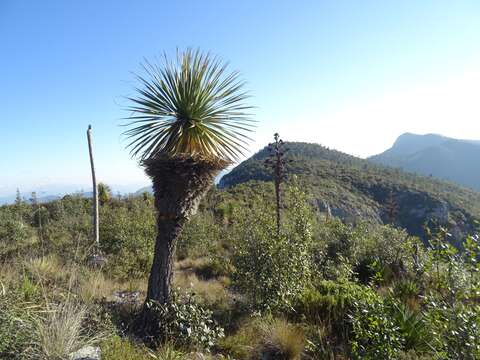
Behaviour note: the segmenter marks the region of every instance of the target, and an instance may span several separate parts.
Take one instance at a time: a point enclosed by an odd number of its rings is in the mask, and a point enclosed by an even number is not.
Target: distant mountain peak
[[[411,154],[424,149],[432,146],[436,146],[442,143],[451,139],[438,134],[431,133],[423,135],[411,133],[407,132],[399,136],[394,143],[390,150],[394,150],[396,153],[404,155]]]
[[[480,141],[474,140],[470,140],[456,139],[433,133],[422,135],[410,133],[404,133],[398,137],[391,148],[380,154],[370,157],[369,160],[379,164],[400,168],[407,171],[429,176],[433,176],[475,189],[480,191],[480,170],[476,165],[476,160],[480,155]]]

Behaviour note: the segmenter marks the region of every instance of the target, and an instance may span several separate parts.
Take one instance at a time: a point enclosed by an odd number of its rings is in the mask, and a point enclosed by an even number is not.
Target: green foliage
[[[403,350],[415,350],[419,353],[427,353],[431,351],[431,345],[432,337],[431,330],[422,313],[410,309],[407,305],[393,301],[390,305],[390,310],[395,323],[398,327],[403,341]]]
[[[334,329],[336,334],[346,337],[347,330],[345,322],[347,318],[348,313],[352,310],[354,302],[361,298],[366,297],[371,290],[364,286],[359,285],[353,282],[346,282],[340,283],[332,281],[325,280],[317,282],[313,287],[308,288],[297,297],[294,308],[295,314],[299,314],[303,321],[315,324],[325,324],[334,326],[341,325]]]
[[[395,359],[403,349],[404,340],[398,326],[390,314],[389,304],[387,303],[373,291],[365,292],[365,297],[358,299],[354,302],[354,308],[350,316],[352,331],[351,345],[353,359],[359,359],[371,360],[380,359]]]
[[[151,203],[140,198],[132,198],[124,200],[120,203],[112,203],[111,205],[102,207],[100,211],[100,242],[103,252],[109,255],[109,261],[106,270],[113,275],[125,279],[142,277],[148,274],[153,257],[153,248],[156,235],[156,228],[155,215]]]
[[[421,292],[419,286],[417,282],[411,279],[400,279],[393,284],[393,296],[398,299],[402,301],[402,303],[408,303],[409,301],[413,301],[418,298]]]
[[[218,249],[220,238],[222,231],[221,227],[217,225],[213,216],[209,212],[204,212],[196,215],[186,224],[178,241],[177,246],[177,256],[179,259],[190,258],[197,258],[210,255]]]
[[[478,336],[480,332],[480,305],[469,305],[458,303],[452,305],[439,300],[430,300],[427,305],[426,316],[434,336],[432,346],[439,355],[440,359],[478,359],[480,356],[480,340]]]
[[[107,185],[103,183],[99,183],[98,186],[98,197],[100,205],[102,206],[109,202],[112,197],[112,193],[110,187]]]
[[[195,294],[195,298],[178,296],[171,305],[156,308],[158,342],[173,341],[186,352],[204,348],[237,359],[252,359],[265,357],[294,358],[301,353],[305,358],[410,359],[480,359],[478,335],[480,331],[480,241],[477,235],[468,236],[463,244],[453,240],[448,231],[432,221],[425,243],[392,226],[362,221],[347,223],[333,217],[316,216],[309,204],[319,202],[305,197],[295,184],[286,189],[281,236],[276,237],[273,188],[272,183],[258,182],[238,185],[225,191],[213,189],[200,206],[200,211],[186,228],[178,244],[178,261],[175,266],[175,285]],[[52,333],[48,317],[67,300],[74,298],[88,306],[82,325],[82,334],[96,334],[113,331],[109,317],[114,317],[122,335],[144,296],[144,276],[149,270],[155,236],[155,215],[152,196],[112,198],[101,207],[101,249],[108,258],[108,266],[92,271],[83,265],[92,246],[91,229],[91,200],[75,194],[40,206],[20,201],[16,205],[0,207],[0,357],[12,358],[25,349],[40,349],[39,325],[44,325],[44,343],[54,344],[57,335],[70,333],[60,325],[67,322],[60,319]],[[196,357],[178,351],[168,343],[153,351],[131,339],[111,336],[102,345],[105,358],[171,359]],[[117,308],[110,301],[118,290],[139,290],[139,300]],[[289,321],[273,320],[269,315],[281,313]],[[221,331],[212,318],[226,329],[227,337],[220,339]],[[341,193],[344,188],[326,189]]]
[[[441,220],[445,226],[456,226],[460,232],[453,240],[458,241],[462,235],[474,231],[474,219],[480,217],[480,193],[432,178],[419,176],[396,169],[385,167],[315,144],[292,142],[285,145],[289,148],[286,157],[288,161],[287,170],[288,175],[297,175],[302,188],[314,198],[319,209],[325,212],[327,206],[331,209],[332,215],[340,217],[345,221],[355,223],[361,220],[373,221],[377,223],[381,221],[390,222],[385,204],[389,194],[393,194],[398,206],[398,215],[395,221],[397,225],[407,229],[410,234],[425,238],[424,223],[433,218]],[[272,176],[263,164],[269,153],[266,147],[239,165],[220,180],[220,187],[234,190],[239,185],[257,187],[258,182],[271,181]],[[448,216],[442,215],[445,209]]]
[[[373,280],[383,283],[389,283],[396,277],[401,276],[411,265],[411,256],[406,250],[406,243],[411,240],[405,232],[388,225],[386,226],[364,222],[353,225],[343,223],[338,219],[326,219],[317,229],[315,236],[317,240],[314,245],[313,256],[317,265],[316,272],[320,276],[327,279],[348,280],[355,277],[363,283],[368,283]]]
[[[160,304],[156,302],[150,302],[148,305],[149,313],[153,318],[148,320],[153,323],[154,334],[155,338],[160,339],[164,342],[174,342],[178,345],[200,349],[209,349],[215,345],[218,340],[224,336],[223,329],[216,324],[212,317],[211,311],[205,309],[199,305],[194,296],[190,294],[182,295],[174,293],[172,300],[168,303],[164,304]]]
[[[41,228],[38,223],[32,220],[34,215],[38,215],[37,209],[33,206],[26,204],[0,207],[0,260],[20,256],[24,257],[53,254],[62,259],[81,262],[91,253],[93,245],[92,233],[91,200],[83,198],[79,195],[68,195],[61,199],[43,204]],[[112,199],[100,208],[100,244],[103,252],[109,259],[107,271],[112,275],[125,279],[142,277],[147,274],[151,265],[153,249],[156,234],[155,225],[155,215],[152,199],[132,198]],[[18,207],[21,206],[21,213]]]
[[[19,289],[20,294],[21,294],[24,301],[28,301],[35,300],[39,295],[39,288],[28,276],[24,275],[21,283]]]
[[[24,255],[29,250],[37,244],[38,240],[34,230],[18,213],[14,207],[6,207],[0,207],[0,260],[5,260],[12,257]]]
[[[245,134],[252,129],[252,121],[246,111],[251,108],[244,103],[248,96],[242,89],[244,83],[240,80],[238,72],[226,73],[227,65],[207,54],[190,50],[177,54],[176,62],[169,61],[166,57],[163,66],[147,63],[143,66],[147,77],[137,76],[140,85],[137,89],[138,97],[129,98],[133,104],[127,109],[132,112],[130,127],[124,134],[133,140],[129,145],[134,156],[140,155],[142,160],[155,157],[160,154],[166,154],[170,156],[185,154],[228,161],[236,160],[242,154],[249,139]]]
[[[285,218],[285,226],[277,238],[275,216],[272,206],[264,205],[259,198],[256,208],[246,210],[237,215],[236,231],[237,243],[232,260],[235,270],[233,277],[233,285],[248,297],[250,303],[254,309],[262,311],[278,311],[290,306],[291,301],[297,294],[303,290],[310,277],[311,262],[310,249],[312,240],[311,225],[311,212],[304,195],[295,187],[291,187],[292,199],[290,211]]]
[[[438,231],[431,234],[430,249],[427,254],[427,261],[423,264],[422,273],[428,288],[424,296],[425,308],[425,315],[434,335],[433,346],[441,359],[451,358],[474,359],[480,357],[480,343],[478,336],[480,329],[480,308],[478,304],[479,295],[478,295],[480,268],[477,261],[480,257],[480,248],[478,235],[467,237],[464,247],[464,251],[460,252],[451,246],[446,239],[449,235],[447,231],[440,227]]]

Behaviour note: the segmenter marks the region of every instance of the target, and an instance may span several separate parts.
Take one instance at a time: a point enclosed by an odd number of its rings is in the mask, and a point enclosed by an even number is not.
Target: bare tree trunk
[[[93,155],[92,144],[92,130],[90,124],[87,131],[87,135],[89,151],[90,160],[92,176],[93,190],[93,232],[96,250],[97,252],[99,249],[99,216],[98,195],[98,191],[95,171]]]

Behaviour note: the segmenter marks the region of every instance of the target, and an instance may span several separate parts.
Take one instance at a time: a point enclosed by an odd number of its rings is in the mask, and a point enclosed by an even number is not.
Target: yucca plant
[[[128,145],[133,156],[139,158],[141,164],[153,182],[158,232],[155,246],[153,263],[148,283],[147,302],[153,300],[162,303],[169,302],[171,293],[172,272],[176,242],[186,221],[195,213],[201,199],[213,183],[217,174],[240,157],[246,149],[249,139],[248,134],[253,128],[253,122],[248,111],[252,108],[244,102],[248,97],[238,72],[227,72],[227,66],[217,58],[199,51],[187,50],[171,61],[165,56],[161,65],[144,62],[144,76],[138,76],[137,96],[128,98],[131,102],[128,129],[124,134],[132,140]]]

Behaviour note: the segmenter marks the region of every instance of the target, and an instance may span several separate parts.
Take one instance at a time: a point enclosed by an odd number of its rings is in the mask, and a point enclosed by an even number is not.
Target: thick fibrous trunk
[[[173,266],[176,240],[181,231],[184,221],[166,220],[157,220],[158,224],[157,225],[158,232],[155,246],[153,262],[148,284],[147,300],[155,300],[161,303],[165,303],[169,301],[169,297],[171,292],[171,286],[173,274]]]
[[[195,159],[191,157],[169,157],[165,156],[147,160],[144,164],[147,174],[152,178],[155,201],[155,206],[157,210],[157,224],[158,232],[155,247],[154,257],[148,284],[147,301],[153,300],[164,304],[170,300],[175,248],[177,239],[185,223],[196,211],[200,201],[214,181],[215,177],[221,169],[225,167],[224,163]]]

